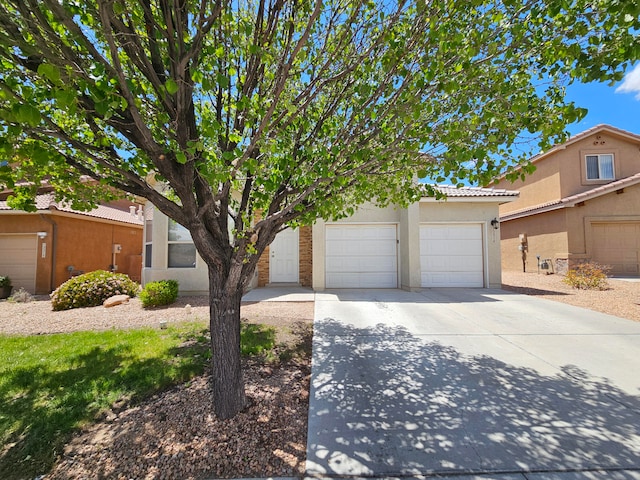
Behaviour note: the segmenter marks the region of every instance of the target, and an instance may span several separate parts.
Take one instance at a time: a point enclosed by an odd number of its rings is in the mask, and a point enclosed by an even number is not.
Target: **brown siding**
[[[116,255],[117,272],[127,274],[139,280],[141,264],[134,262],[132,266],[130,257],[136,257],[141,255],[142,245],[142,228],[135,226],[123,226],[114,224],[95,222],[69,217],[55,217],[58,224],[58,243],[55,274],[56,286],[64,282],[70,277],[68,267],[73,266],[75,270],[87,272],[100,269],[109,270],[113,262],[112,249],[112,244],[122,244],[122,252]]]
[[[125,225],[98,221],[54,212],[46,215],[34,214],[10,214],[0,216],[0,233],[34,233],[40,231],[48,232],[46,238],[38,240],[36,284],[36,294],[47,294],[70,277],[67,267],[71,265],[77,270],[86,272],[100,269],[108,270],[112,262],[112,244],[117,243],[122,245],[122,253],[117,255],[118,272],[127,274],[133,279],[139,282],[141,273],[142,227],[135,225]],[[55,258],[56,268],[53,284],[51,286],[51,272],[53,257],[53,227],[51,220],[57,225],[57,232]],[[46,243],[46,258],[41,258],[42,243]]]
[[[524,218],[502,222],[500,226],[501,234],[501,253],[503,270],[509,270],[522,271],[522,255],[518,249],[519,243],[519,234],[527,234],[528,248],[526,267],[527,271],[537,270],[537,254],[543,259],[550,258],[555,262],[559,258],[567,258],[567,250],[566,218],[564,210],[559,210]]]

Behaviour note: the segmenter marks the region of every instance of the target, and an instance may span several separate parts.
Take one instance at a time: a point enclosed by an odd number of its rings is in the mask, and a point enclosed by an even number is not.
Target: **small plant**
[[[174,280],[163,280],[146,283],[146,285],[140,293],[139,297],[144,308],[167,305],[174,303],[178,297],[179,287],[178,281]]]
[[[135,297],[140,287],[125,274],[114,273],[102,270],[97,270],[72,278],[58,287],[51,295],[52,309],[56,311],[102,305],[101,304],[107,299],[115,295],[124,294]]]
[[[21,303],[28,303],[32,301],[33,300],[33,296],[23,288],[22,287],[19,289],[11,295],[10,300],[14,302]]]
[[[569,270],[563,280],[563,282],[577,289],[596,290],[607,290],[609,287],[607,280],[607,275],[611,269],[609,266],[601,265],[595,262],[587,262],[579,265]]]
[[[0,276],[0,287],[7,287],[12,285],[10,277],[6,276]]]

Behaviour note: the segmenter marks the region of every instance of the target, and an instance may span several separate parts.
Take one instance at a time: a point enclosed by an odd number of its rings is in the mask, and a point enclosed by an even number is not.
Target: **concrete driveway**
[[[576,307],[499,290],[467,289],[430,289],[415,294],[397,290],[343,290],[316,294],[312,378],[307,459],[307,475],[318,477],[400,477],[434,475],[489,479],[640,479],[640,324]]]

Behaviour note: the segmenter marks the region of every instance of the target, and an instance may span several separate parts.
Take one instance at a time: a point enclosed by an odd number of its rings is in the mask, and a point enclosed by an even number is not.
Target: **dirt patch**
[[[287,350],[286,362],[266,364],[259,359],[245,359],[243,365],[248,407],[234,418],[226,421],[218,420],[212,413],[210,375],[204,375],[164,393],[159,394],[136,406],[118,405],[73,437],[50,473],[44,479],[112,478],[117,479],[179,479],[302,476],[305,470],[307,422],[310,373],[310,349],[314,306],[313,302],[261,302],[243,304],[240,311],[244,322],[264,324],[275,328],[280,354]],[[137,299],[111,308],[95,307],[54,313],[47,298],[42,297],[31,303],[0,302],[0,332],[15,334],[45,334],[83,330],[97,330],[159,326],[160,322],[205,321],[208,317],[208,302],[206,297],[180,297],[177,302],[169,307],[145,310]]]
[[[615,279],[608,279],[609,288],[605,290],[581,290],[575,289],[563,282],[564,275],[553,274],[549,275],[532,272],[526,272],[502,271],[502,287],[507,290],[565,303],[640,322],[640,282],[631,282]]]

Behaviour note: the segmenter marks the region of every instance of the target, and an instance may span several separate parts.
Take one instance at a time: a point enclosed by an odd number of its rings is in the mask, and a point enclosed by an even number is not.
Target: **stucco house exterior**
[[[594,261],[612,268],[612,275],[640,276],[640,135],[606,125],[598,125],[583,132],[533,158],[537,170],[522,181],[511,183],[502,178],[492,184],[497,188],[513,188],[520,191],[519,199],[500,206],[501,237],[503,268],[507,270],[523,270],[523,260],[519,247],[523,241],[528,249],[526,264],[528,270],[537,269],[537,256],[550,260],[549,265],[556,272],[562,273],[576,264],[587,261]]]
[[[424,198],[406,208],[361,206],[353,216],[334,222],[318,221],[311,227],[283,231],[261,256],[252,287],[283,284],[307,286],[319,291],[332,288],[401,288],[409,290],[432,287],[501,287],[500,238],[497,221],[499,205],[517,199],[517,192],[501,189],[437,186],[448,197],[444,200]],[[145,207],[145,254],[142,283],[164,279],[177,279],[180,284],[181,294],[202,294],[208,291],[207,267],[197,253],[186,230],[149,205]]]
[[[127,274],[134,281],[141,281],[143,227],[142,212],[135,204],[123,201],[100,206],[89,212],[77,211],[66,205],[56,203],[52,193],[37,194],[36,202],[37,212],[31,213],[13,210],[7,206],[6,199],[8,192],[0,193],[0,275],[9,275],[16,290],[21,287],[34,294],[47,294],[74,275],[99,269],[110,270]]]

